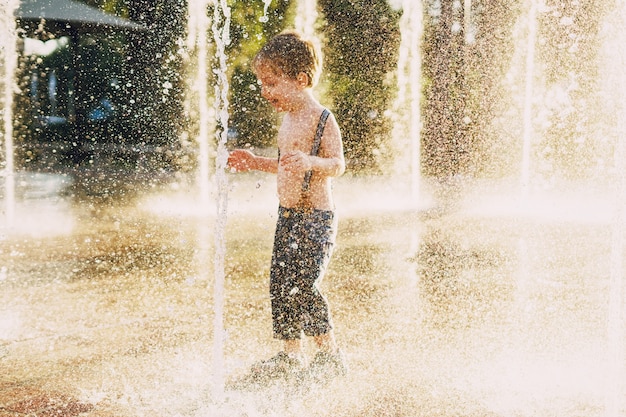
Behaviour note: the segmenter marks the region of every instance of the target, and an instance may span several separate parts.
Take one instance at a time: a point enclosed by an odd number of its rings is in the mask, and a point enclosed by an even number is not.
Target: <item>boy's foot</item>
[[[252,366],[252,375],[258,380],[264,380],[284,378],[285,379],[300,379],[304,378],[307,371],[303,360],[290,356],[284,352],[280,352],[272,358],[258,362]]]
[[[310,372],[312,377],[319,382],[326,382],[338,376],[344,376],[347,374],[348,370],[345,358],[342,351],[338,350],[335,354],[323,351],[318,351],[310,365]]]

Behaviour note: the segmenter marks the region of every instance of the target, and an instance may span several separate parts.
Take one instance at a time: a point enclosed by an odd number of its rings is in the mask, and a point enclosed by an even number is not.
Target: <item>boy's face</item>
[[[267,63],[261,62],[254,67],[255,74],[261,85],[261,95],[279,112],[289,111],[293,108],[294,100],[302,90],[300,81],[289,78],[286,74],[282,73]]]

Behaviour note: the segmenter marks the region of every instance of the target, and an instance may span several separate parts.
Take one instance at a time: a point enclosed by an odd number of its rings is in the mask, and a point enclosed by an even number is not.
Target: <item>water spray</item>
[[[14,15],[14,11],[18,8],[19,1],[15,0],[9,0],[4,9],[4,13],[0,15],[0,27],[4,32],[1,38],[6,43],[3,45],[3,81],[4,89],[2,109],[3,111],[3,127],[5,159],[4,175],[5,179],[5,226],[8,228],[12,227],[14,220],[15,192],[13,141],[13,96],[16,90],[15,85],[14,76],[17,65],[17,35]]]
[[[464,35],[466,44],[470,44],[474,43],[474,31],[472,25],[472,0],[464,0]]]
[[[203,207],[207,206],[209,202],[210,187],[209,183],[210,171],[209,127],[214,124],[212,114],[207,100],[208,94],[208,87],[207,89],[208,77],[207,66],[208,46],[206,37],[210,22],[206,12],[208,6],[209,0],[197,0],[189,3],[189,48],[195,48],[197,51],[197,59],[195,84],[193,89],[197,92],[198,118],[198,134],[197,141],[199,150],[198,165],[198,184],[200,197],[200,201]]]
[[[215,88],[215,101],[214,105],[218,127],[216,131],[217,144],[215,180],[216,184],[216,211],[214,277],[214,329],[213,348],[214,400],[223,401],[225,383],[223,349],[224,345],[224,316],[225,248],[225,229],[227,217],[228,189],[228,180],[226,174],[228,155],[226,144],[228,136],[228,123],[229,119],[228,108],[228,98],[229,84],[227,74],[227,58],[225,49],[230,42],[230,9],[225,0],[215,0],[212,29],[214,39],[216,44],[216,56],[218,61],[217,78]]]
[[[528,23],[527,44],[525,68],[525,89],[524,102],[523,125],[523,144],[521,174],[521,186],[523,198],[528,195],[530,180],[530,171],[531,145],[533,133],[532,120],[532,105],[534,89],[535,49],[537,38],[537,0],[530,0],[530,5],[528,13]]]
[[[420,113],[421,83],[421,65],[420,42],[422,34],[423,18],[421,5],[411,0],[403,0],[402,7],[403,12],[400,22],[401,42],[398,63],[398,95],[394,107],[395,112],[398,116],[398,122],[401,126],[402,133],[396,133],[396,137],[408,137],[410,142],[409,146],[403,145],[397,146],[401,149],[410,148],[408,163],[401,164],[410,166],[411,205],[415,206],[420,195],[421,167],[421,147],[420,143],[421,119]],[[404,117],[399,116],[407,107],[409,110],[408,115]]]
[[[259,18],[259,21],[262,23],[266,23],[269,21],[268,12],[269,7],[271,4],[271,0],[263,0],[264,6],[263,16]]]
[[[317,19],[317,0],[298,0],[297,5],[297,10],[294,23],[295,29],[307,37],[312,37],[315,33],[315,23]]]

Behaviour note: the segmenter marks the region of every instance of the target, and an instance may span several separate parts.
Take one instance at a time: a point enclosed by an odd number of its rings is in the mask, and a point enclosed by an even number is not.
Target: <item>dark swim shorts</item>
[[[328,333],[332,328],[329,305],[325,297],[321,294],[319,286],[329,262],[335,240],[337,225],[336,217],[333,211],[309,209],[291,209],[279,207],[270,274],[270,291],[274,337],[283,340],[299,339],[303,333],[308,336],[315,336]]]

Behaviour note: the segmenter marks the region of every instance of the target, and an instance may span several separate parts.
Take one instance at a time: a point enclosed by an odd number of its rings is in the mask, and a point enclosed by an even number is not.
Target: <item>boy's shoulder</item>
[[[287,113],[283,119],[283,124],[286,123],[295,126],[300,126],[300,128],[311,126],[319,120],[324,112],[327,111],[326,107],[320,105],[318,106],[310,107],[299,111],[291,113]]]
[[[322,105],[318,105],[309,112],[307,120],[307,124],[312,126],[316,126],[318,122],[323,120],[325,123],[327,119],[332,119],[332,112],[326,107]]]

